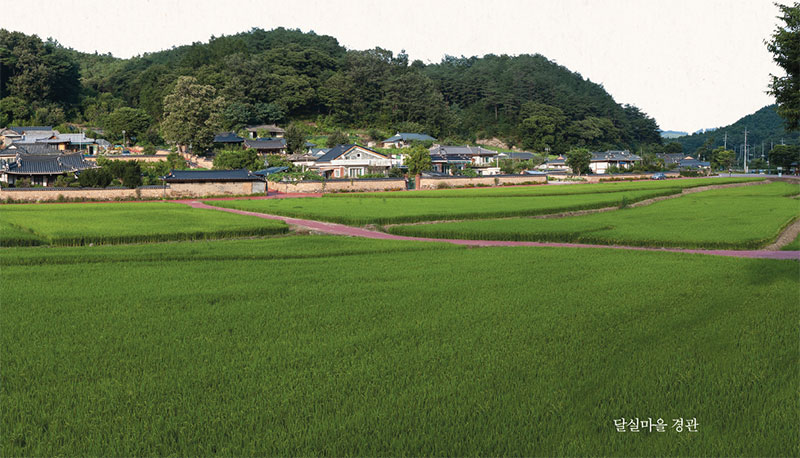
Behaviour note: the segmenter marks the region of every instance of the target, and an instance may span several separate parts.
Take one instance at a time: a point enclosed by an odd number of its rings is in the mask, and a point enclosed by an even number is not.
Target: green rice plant
[[[57,258],[89,253],[90,262],[67,266],[47,263],[4,266],[0,346],[0,456],[320,456],[588,456],[800,456],[796,422],[800,356],[797,351],[797,262],[601,249],[517,248],[464,248],[432,243],[404,252],[394,243],[347,238],[305,236],[262,240],[170,243],[140,246],[11,248]],[[613,420],[621,418],[664,418],[670,425],[665,432],[617,433]],[[308,241],[330,256],[295,258],[292,251]],[[676,418],[697,418],[698,433],[677,432],[671,425]],[[164,259],[129,260],[136,248],[164,254]],[[248,258],[247,254],[274,253],[274,259]],[[209,259],[186,260],[193,250]]]
[[[463,198],[486,197],[521,197],[584,194],[676,188],[686,189],[703,186],[763,181],[763,178],[730,178],[671,179],[667,180],[626,182],[616,182],[589,184],[519,186],[486,188],[472,188],[425,190],[394,192],[381,192],[340,194],[330,193],[323,196],[333,198],[351,197],[374,198],[448,198],[459,197]]]
[[[34,246],[48,243],[45,240],[29,231],[20,228],[4,221],[0,221],[0,247],[19,246]]]
[[[563,212],[618,206],[624,197],[630,203],[666,195],[672,195],[682,192],[677,188],[661,188],[657,189],[609,193],[503,198],[494,197],[422,199],[382,199],[344,198],[331,199],[309,198],[254,200],[208,201],[209,205],[277,215],[326,221],[351,225],[386,224],[426,221],[468,219],[479,219],[548,214]]]
[[[554,219],[517,218],[500,220],[471,221],[390,227],[389,231],[394,234],[422,237],[469,239],[565,242],[667,247],[749,249],[762,247],[776,238],[780,231],[800,215],[800,208],[796,200],[784,197],[796,194],[797,185],[785,183],[773,183],[764,185],[712,190],[658,202],[651,205],[609,212]]]
[[[0,218],[4,222],[28,230],[53,245],[76,245],[151,242],[251,236],[262,236],[286,233],[289,229],[284,222],[265,220],[211,210],[194,209],[182,204],[162,202],[136,203],[44,204],[8,205],[0,207]],[[7,243],[2,246],[9,246],[15,243]]]

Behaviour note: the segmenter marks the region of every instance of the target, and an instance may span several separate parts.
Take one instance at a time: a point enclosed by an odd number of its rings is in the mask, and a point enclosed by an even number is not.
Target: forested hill
[[[727,148],[738,150],[744,143],[744,132],[747,128],[747,142],[751,150],[760,150],[763,141],[765,151],[769,151],[772,144],[800,144],[800,131],[792,132],[787,132],[784,127],[784,120],[777,114],[776,105],[770,105],[760,109],[754,113],[743,117],[731,125],[719,128],[713,131],[681,137],[670,140],[681,144],[685,153],[690,154],[705,145],[710,150],[724,145],[727,132]]]
[[[320,126],[427,132],[440,138],[467,140],[496,137],[525,148],[561,152],[575,145],[596,148],[635,147],[661,143],[656,122],[635,107],[618,105],[603,87],[539,55],[444,58],[441,63],[427,65],[379,48],[363,51],[347,50],[332,37],[279,28],[268,32],[260,29],[127,59],[78,52],[36,37],[0,29],[0,125],[15,124],[59,125],[66,121],[102,128],[121,107],[136,108],[136,119],[149,126],[140,136],[140,141],[158,143],[158,124],[163,115],[163,98],[173,90],[178,76],[194,76],[200,84],[212,86],[223,101],[217,129],[235,129],[249,123],[286,123],[297,120],[315,121]]]

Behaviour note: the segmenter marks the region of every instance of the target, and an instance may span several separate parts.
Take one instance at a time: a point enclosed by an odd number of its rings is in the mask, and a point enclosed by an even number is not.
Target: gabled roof
[[[325,162],[329,162],[339,157],[353,149],[358,148],[381,157],[388,158],[388,156],[378,152],[365,147],[354,144],[349,144],[345,145],[338,145],[330,149],[326,154],[321,157],[317,159],[317,163]]]
[[[324,156],[330,149],[331,148],[312,148],[311,151],[311,155],[312,155],[317,158]]]
[[[655,156],[664,160],[665,165],[674,164],[678,163],[686,157],[683,153],[659,153]]]
[[[267,176],[272,174],[284,172],[290,169],[289,167],[283,166],[277,166],[273,167],[268,167],[264,169],[253,172],[254,175],[263,176]]]
[[[628,151],[610,150],[611,151],[599,152],[592,152],[591,162],[619,162],[642,161],[640,156],[633,154]]]
[[[473,146],[439,145],[435,145],[429,149],[432,154],[461,155],[476,156],[494,156],[498,154],[496,151],[490,150],[477,146]]]
[[[23,144],[13,143],[5,151],[14,153],[38,155],[58,155],[63,152],[46,143]]]
[[[282,149],[286,146],[285,139],[260,138],[258,139],[248,139],[244,140],[244,145],[249,148],[258,149]]]
[[[412,133],[398,133],[393,136],[383,141],[382,143],[393,143],[399,141],[435,141],[436,139],[426,134]]]
[[[710,162],[700,161],[691,157],[687,157],[679,162],[679,167],[684,168],[697,168],[710,167]]]
[[[53,126],[12,126],[8,128],[18,133],[22,134],[26,132],[33,131],[53,131]]]
[[[168,175],[162,178],[167,182],[205,182],[209,181],[220,182],[245,181],[263,181],[263,178],[256,175],[245,169],[237,170],[172,170]]]
[[[301,162],[316,161],[317,159],[316,157],[310,154],[293,154],[288,156],[287,155],[286,159],[291,162]]]
[[[21,154],[17,155],[14,161],[6,164],[5,169],[7,174],[22,175],[49,175],[80,171],[97,167],[84,159],[81,154],[77,153],[72,154],[54,155],[39,155]]]
[[[213,142],[216,143],[240,143],[244,141],[244,139],[240,137],[233,132],[226,132],[215,135]]]
[[[285,130],[273,124],[265,125],[258,125],[248,126],[244,129],[250,132],[256,132],[260,130],[264,130],[268,131],[272,133],[285,133]]]
[[[529,160],[533,158],[534,154],[529,152],[502,152],[498,154],[498,158],[499,157],[517,160]]]
[[[38,143],[44,143],[57,144],[61,143],[80,144],[94,144],[96,139],[86,137],[84,133],[71,133],[69,134],[57,134],[48,138],[40,138],[35,141]],[[28,137],[29,133],[25,135]]]
[[[471,163],[472,156],[463,154],[452,154],[430,153],[432,163]]]

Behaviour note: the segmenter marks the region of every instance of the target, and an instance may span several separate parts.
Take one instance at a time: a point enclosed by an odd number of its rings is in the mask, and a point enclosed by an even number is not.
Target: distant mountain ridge
[[[680,137],[688,135],[688,132],[680,131],[667,130],[665,131],[660,131],[660,135],[662,138],[671,139]]]
[[[768,105],[751,114],[745,116],[730,125],[713,129],[707,129],[703,132],[672,139],[670,141],[680,143],[683,147],[684,153],[691,154],[708,142],[709,150],[727,144],[728,149],[736,150],[743,149],[744,141],[744,132],[747,128],[747,141],[750,150],[759,155],[762,148],[768,153],[772,145],[784,143],[789,144],[800,144],[800,132],[787,132],[784,127],[783,119],[777,114],[776,105]]]

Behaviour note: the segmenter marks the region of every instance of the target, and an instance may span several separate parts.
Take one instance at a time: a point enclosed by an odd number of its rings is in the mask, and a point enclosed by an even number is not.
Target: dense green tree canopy
[[[0,84],[0,121],[76,121],[99,127],[112,112],[124,107],[142,110],[168,141],[197,148],[208,145],[208,129],[237,130],[247,124],[306,121],[324,125],[329,129],[370,128],[390,132],[420,132],[461,142],[494,137],[531,149],[561,153],[574,147],[601,148],[633,148],[646,144],[660,144],[656,122],[634,106],[619,106],[601,86],[539,55],[464,57],[445,57],[440,63],[426,65],[418,61],[409,64],[408,55],[379,48],[360,51],[344,49],[333,37],[280,28],[269,31],[259,29],[123,60],[104,55],[80,53],[31,36],[3,31],[0,35],[0,64],[6,76]],[[184,78],[192,78],[193,95],[188,94]],[[190,100],[202,100],[206,107],[198,108]],[[19,99],[29,105],[27,110],[20,108]]]
[[[796,2],[792,5],[777,5],[783,15],[778,18],[785,23],[776,29],[772,36],[772,40],[767,43],[768,50],[773,54],[775,62],[786,72],[785,76],[773,76],[770,86],[771,92],[776,98],[778,106],[778,112],[785,120],[788,130],[800,130],[800,3]]]

